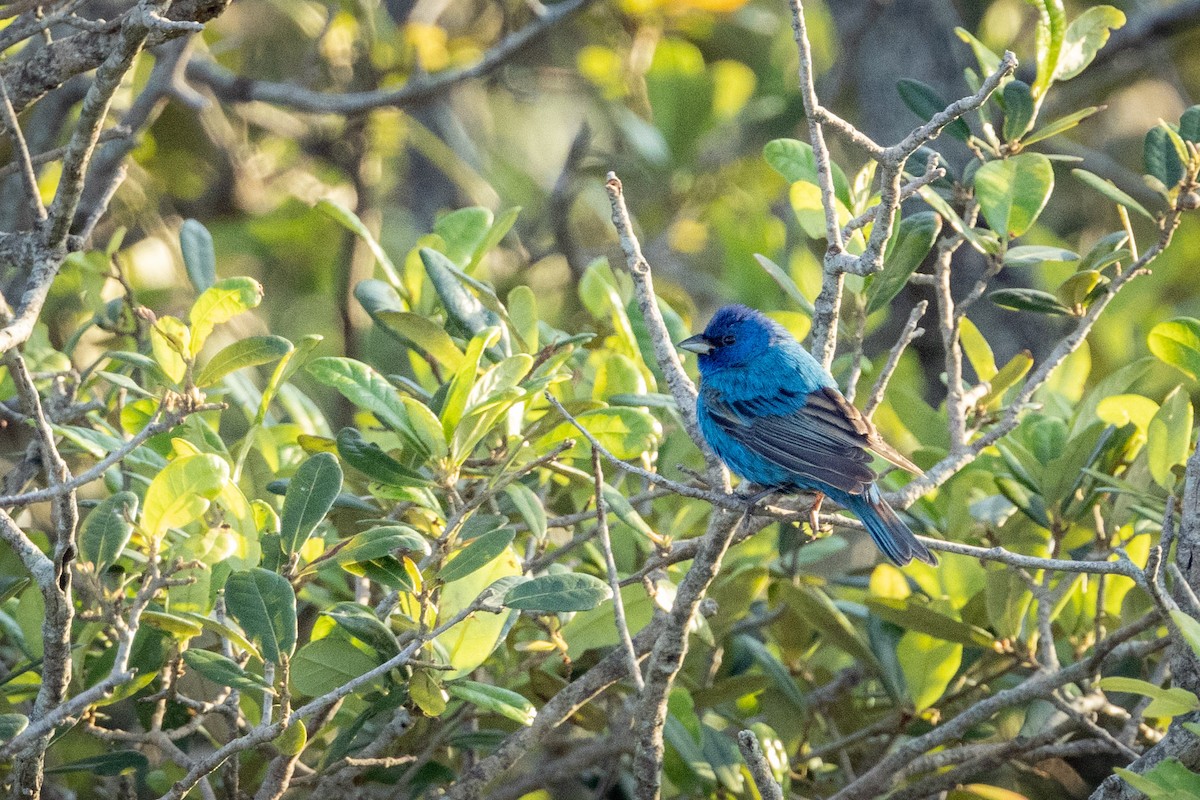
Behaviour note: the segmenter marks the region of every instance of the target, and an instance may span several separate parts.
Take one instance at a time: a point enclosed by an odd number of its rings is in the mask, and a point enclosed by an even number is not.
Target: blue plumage
[[[735,474],[760,486],[814,492],[829,497],[859,517],[880,549],[894,562],[903,566],[915,558],[935,565],[936,559],[881,497],[872,465],[872,452],[918,475],[919,468],[884,442],[873,426],[841,395],[832,377],[783,327],[756,311],[736,304],[720,308],[702,334],[681,342],[679,347],[697,353],[701,379],[697,410],[701,431],[706,441]]]

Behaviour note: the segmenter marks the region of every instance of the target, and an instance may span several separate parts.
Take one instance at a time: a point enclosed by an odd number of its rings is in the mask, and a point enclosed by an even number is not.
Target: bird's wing
[[[803,406],[784,413],[764,413],[753,404],[742,401],[726,402],[712,393],[706,393],[706,406],[715,423],[726,433],[754,452],[794,474],[800,483],[824,484],[852,495],[862,493],[877,476],[870,466],[872,450],[902,466],[915,465],[883,443],[872,425],[833,388],[823,388],[807,395]]]
[[[871,459],[864,434],[843,414],[830,410],[825,403],[810,403],[783,413],[772,413],[756,406],[768,405],[739,400],[727,402],[714,392],[706,392],[705,405],[714,422],[728,435],[751,451],[794,474],[797,484],[825,485],[852,494],[860,494],[877,477],[869,465]]]
[[[859,410],[842,396],[835,388],[824,388],[808,395],[807,404],[821,407],[822,413],[834,417],[840,414],[848,421],[855,431],[864,437],[866,447],[891,463],[917,476],[923,475],[922,470],[914,463],[883,440],[875,426],[861,414]]]

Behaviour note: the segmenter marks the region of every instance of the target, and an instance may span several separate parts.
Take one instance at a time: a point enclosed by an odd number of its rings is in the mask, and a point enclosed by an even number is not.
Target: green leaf
[[[541,575],[512,587],[504,597],[503,604],[510,608],[550,613],[572,611],[586,611],[593,608],[613,595],[607,583],[595,577],[579,573]]]
[[[1152,478],[1168,492],[1172,491],[1177,481],[1174,468],[1185,464],[1191,451],[1190,443],[1193,418],[1193,410],[1189,394],[1179,385],[1168,395],[1149,424],[1146,447],[1148,465]]]
[[[94,564],[97,575],[102,573],[118,559],[131,537],[133,529],[132,521],[137,517],[138,498],[133,492],[123,491],[113,495],[103,501],[88,515],[79,538],[80,554],[83,560]]]
[[[448,314],[448,323],[452,330],[469,338],[475,337],[491,327],[500,328],[502,320],[496,312],[485,307],[484,303],[464,285],[464,277],[446,255],[427,247],[420,249],[419,256],[432,283]],[[501,357],[510,354],[511,350],[507,337],[506,329],[502,329],[501,341],[494,355]]]
[[[1079,260],[1079,255],[1067,249],[1052,246],[1032,245],[1010,247],[1004,254],[1004,265],[1012,267],[1023,267],[1034,266],[1046,262],[1067,262]]]
[[[1146,172],[1158,180],[1169,189],[1179,184],[1184,176],[1184,165],[1169,132],[1162,124],[1149,130],[1145,136],[1143,153]]]
[[[394,459],[376,444],[365,439],[356,428],[343,428],[337,435],[336,439],[338,454],[343,461],[375,481],[392,486],[423,486],[429,483],[420,473],[410,469]]]
[[[463,358],[461,350],[456,346],[443,326],[424,316],[405,311],[395,290],[387,283],[375,279],[358,282],[354,291],[355,297],[375,323],[382,329],[406,342],[413,344],[437,360],[449,369],[457,369]]]
[[[514,482],[505,487],[504,495],[539,542],[545,538],[547,531],[547,515],[541,501],[533,490],[522,483]]]
[[[1027,132],[1034,119],[1035,105],[1030,86],[1022,81],[1013,78],[1005,85],[1002,94],[1005,111],[1004,115],[1003,134],[1004,139],[1010,142],[1019,140],[1022,135]]]
[[[997,373],[993,351],[983,335],[969,318],[963,317],[960,321],[960,341],[962,348],[977,376],[980,381],[990,381]]]
[[[1065,11],[1061,0],[1026,0],[1038,10],[1039,16],[1036,38],[1036,61],[1037,67],[1036,78],[1032,88],[1034,96],[1040,101],[1044,97],[1054,79],[1067,27]]]
[[[289,556],[301,547],[331,508],[342,487],[343,473],[335,455],[329,453],[318,453],[302,463],[288,484],[281,515],[280,536],[284,554]]]
[[[450,695],[470,703],[485,711],[492,712],[525,726],[531,725],[538,712],[528,699],[517,693],[501,687],[468,680],[459,680],[445,685]]]
[[[487,565],[508,548],[515,536],[515,532],[512,528],[504,527],[484,533],[470,541],[466,546],[452,554],[452,557],[438,573],[438,577],[445,582],[460,580]]]
[[[269,691],[274,695],[274,690],[260,677],[248,672],[232,660],[220,654],[204,650],[188,649],[182,654],[184,662],[194,671],[218,685],[245,691]]]
[[[1044,291],[1032,289],[1004,289],[991,292],[988,296],[993,303],[1004,308],[1019,311],[1029,311],[1037,313],[1053,315],[1071,315],[1071,310],[1066,307],[1053,295]]]
[[[491,250],[498,246],[513,227],[518,218],[522,208],[518,206],[502,210],[475,248],[470,261],[465,267],[465,271],[469,274],[473,274],[481,261]],[[536,349],[536,344],[531,347]]]
[[[813,150],[809,143],[793,139],[774,139],[764,146],[764,158],[770,166],[790,183],[805,182],[818,186],[819,182]],[[847,209],[852,205],[849,182],[841,168],[835,163],[830,162],[835,195]]]
[[[508,627],[509,614],[475,613],[436,637],[433,643],[445,654],[446,662],[453,668],[443,676],[448,680],[466,676],[483,663],[496,648]],[[447,583],[442,587],[438,612],[438,620],[445,621],[472,605],[486,588],[499,581],[522,575],[522,566],[510,547],[483,568],[460,580]]]
[[[190,332],[187,326],[178,318],[169,315],[159,317],[152,326],[150,333],[152,354],[162,373],[171,381],[178,385],[184,378],[187,371],[187,364],[184,359],[184,355],[190,352]]]
[[[142,753],[132,750],[116,750],[63,764],[43,770],[47,774],[60,774],[74,772],[88,772],[100,776],[115,776],[135,772],[143,772],[149,768],[149,759]]]
[[[398,433],[412,435],[407,413],[396,389],[383,376],[367,365],[355,360],[341,357],[322,357],[313,360],[306,369],[319,383],[335,389],[358,407],[370,411],[385,425]]]
[[[190,281],[198,292],[202,293],[211,287],[216,281],[216,272],[215,253],[212,236],[205,226],[195,219],[186,219],[180,229],[180,243],[186,270]]]
[[[807,701],[788,668],[757,639],[747,634],[739,634],[736,639],[738,648],[746,649],[765,675],[770,678],[771,682],[792,705],[794,712],[802,715],[808,711]]]
[[[364,224],[353,211],[330,199],[322,199],[315,204],[315,209],[336,222],[360,238],[364,242],[384,271],[390,283],[398,289],[402,286],[397,269],[390,258]]]
[[[1148,346],[1152,354],[1164,362],[1179,369],[1193,379],[1200,377],[1200,320],[1187,317],[1180,317],[1159,323],[1152,328],[1148,336]]]
[[[225,584],[226,605],[230,614],[252,641],[258,644],[264,658],[278,664],[282,654],[291,655],[296,643],[296,599],[293,589],[286,579],[279,575],[261,568],[232,572]]]
[[[379,666],[383,662],[376,657],[347,642],[340,634],[319,639],[301,647],[291,662],[291,684],[295,692],[303,696],[317,697],[340,687]]]
[[[1147,717],[1171,717],[1200,710],[1200,698],[1190,691],[1177,687],[1166,689],[1149,682],[1133,678],[1113,676],[1103,678],[1097,683],[1102,690],[1131,693],[1151,698],[1152,702],[1145,712]]]
[[[982,212],[992,230],[1003,237],[1017,237],[1026,232],[1033,224],[1047,203],[1054,186],[1054,175],[1050,160],[1040,154],[1027,152],[1007,159],[987,162],[976,171],[974,179],[975,193]]]
[[[399,653],[399,647],[395,637],[385,623],[379,619],[369,607],[353,602],[346,601],[336,603],[319,613],[335,620],[341,628],[373,649],[384,659],[389,659]]]
[[[1107,43],[1111,30],[1122,27],[1126,20],[1124,13],[1113,7],[1105,4],[1088,8],[1071,22],[1066,31],[1053,78],[1060,81],[1069,80],[1079,75],[1093,60],[1098,52]]]
[[[1075,168],[1071,170],[1074,176],[1112,201],[1124,207],[1153,221],[1154,217],[1138,201],[1120,189],[1112,182],[1079,168]]]
[[[379,559],[398,552],[419,554],[423,556],[430,554],[430,545],[427,539],[415,530],[407,526],[396,525],[376,527],[353,536],[337,552],[335,558],[338,564],[344,565]]]
[[[193,305],[189,314],[189,321],[191,325],[191,336],[189,346],[189,354],[193,357],[199,353],[212,330],[216,325],[225,323],[234,317],[259,305],[263,296],[263,287],[255,280],[248,277],[236,277],[222,280],[214,284],[203,292]]]
[[[1170,613],[1172,619],[1179,629],[1184,639],[1197,657],[1200,658],[1200,622],[1179,609],[1173,609]]]
[[[865,601],[870,610],[883,619],[907,630],[920,632],[941,640],[973,647],[993,648],[995,638],[982,628],[959,621],[930,607],[910,599],[903,600],[890,598],[871,597]]]
[[[1179,135],[1183,140],[1195,143],[1200,144],[1200,105],[1193,105],[1183,112],[1180,119],[1179,128]]]
[[[146,491],[140,523],[140,527],[150,537],[160,537],[170,528],[182,527],[199,519],[208,510],[210,503],[220,492],[230,477],[229,466],[221,457],[211,454],[194,454],[176,457],[153,479]]]
[[[929,121],[932,117],[941,112],[949,105],[933,87],[914,79],[901,79],[897,84],[897,90],[906,106],[924,121]],[[945,127],[944,131],[965,142],[971,137],[971,131],[965,120],[958,118]]]
[[[805,297],[789,274],[780,266],[762,254],[755,253],[754,257],[757,262],[794,303],[810,316],[815,313],[812,302]]]
[[[949,642],[922,632],[910,630],[904,634],[897,649],[897,654],[914,707],[918,713],[935,704],[942,696],[961,664],[963,645],[957,642]]]
[[[903,289],[910,277],[921,264],[932,248],[941,229],[942,219],[936,212],[924,211],[905,217],[896,228],[895,234],[886,248],[883,270],[873,278],[868,293],[867,314],[872,313],[887,306]]]
[[[445,244],[444,254],[460,267],[466,267],[479,246],[484,242],[494,218],[491,211],[482,207],[469,207],[450,212],[439,219],[434,225],[433,232],[441,237]]]
[[[619,459],[636,459],[642,454],[651,450],[662,435],[661,423],[644,409],[625,407],[614,407],[589,411],[576,415],[576,419],[611,453]],[[540,439],[538,447],[552,446],[569,438],[578,439],[582,436],[573,424],[565,421]]]
[[[510,291],[507,298],[507,306],[510,318],[518,338],[525,343],[526,352],[535,353],[539,347],[538,310],[536,295],[530,287],[520,283]]]
[[[0,743],[4,743],[12,739],[22,732],[28,726],[29,720],[25,715],[14,713],[5,713],[0,715]]]
[[[1094,270],[1087,270],[1074,273],[1055,291],[1060,300],[1069,308],[1076,310],[1083,308],[1101,287],[1107,285],[1109,281],[1102,273]]]
[[[294,350],[292,343],[283,337],[273,335],[252,336],[235,342],[222,349],[209,360],[196,379],[196,384],[201,387],[213,386],[228,374],[244,368],[262,365],[276,361]]]
[[[982,74],[989,75],[995,72],[999,67],[1001,60],[999,56],[968,31],[958,26],[954,31],[961,40],[969,45],[975,55]]]
[[[437,717],[444,713],[448,705],[449,695],[445,690],[433,670],[425,668],[414,669],[408,684],[408,693],[414,704],[426,715],[432,717]]]
[[[1084,120],[1102,110],[1103,106],[1091,106],[1064,116],[1049,123],[1025,137],[1022,143],[1026,146],[1051,138],[1075,127]]]
[[[776,587],[780,593],[780,599],[817,630],[825,640],[878,673],[882,668],[860,631],[832,601],[826,593],[819,588],[805,585],[780,584]]]

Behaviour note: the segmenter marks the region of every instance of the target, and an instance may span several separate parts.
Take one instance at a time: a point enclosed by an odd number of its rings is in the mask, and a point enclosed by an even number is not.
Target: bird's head
[[[782,327],[759,312],[742,305],[728,305],[717,311],[708,324],[703,333],[691,337],[679,343],[680,348],[697,354],[700,370],[720,369],[746,366],[767,351],[779,335],[788,336]]]

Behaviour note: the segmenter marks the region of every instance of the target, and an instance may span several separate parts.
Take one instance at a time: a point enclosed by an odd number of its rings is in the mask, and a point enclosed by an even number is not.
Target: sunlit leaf
[[[981,210],[991,229],[1002,236],[1015,237],[1022,235],[1032,226],[1048,201],[1054,185],[1053,167],[1046,157],[1037,153],[1024,153],[1007,159],[987,162],[976,171],[974,178],[974,188]]]

